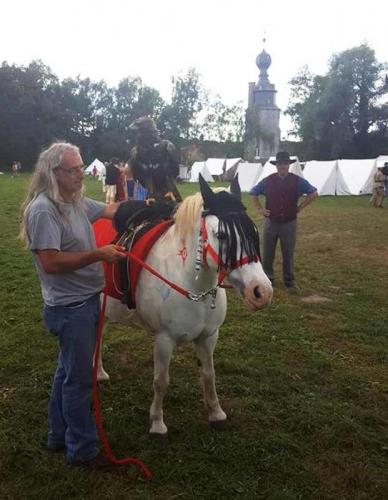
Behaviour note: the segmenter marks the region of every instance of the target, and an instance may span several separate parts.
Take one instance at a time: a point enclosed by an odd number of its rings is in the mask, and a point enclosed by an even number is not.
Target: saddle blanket
[[[136,287],[140,274],[143,269],[141,265],[136,262],[129,259],[129,266],[121,266],[103,262],[105,278],[105,286],[103,290],[108,296],[121,300],[124,296],[122,270],[124,267],[129,273],[128,279],[130,284],[130,302],[132,307],[135,307]],[[159,238],[173,224],[173,220],[169,219],[157,224],[151,228],[136,241],[133,245],[131,251],[137,257],[144,262],[154,244]],[[95,236],[97,247],[99,247],[113,243],[117,241],[119,235],[113,226],[112,221],[105,219],[99,219],[93,223],[93,228]]]

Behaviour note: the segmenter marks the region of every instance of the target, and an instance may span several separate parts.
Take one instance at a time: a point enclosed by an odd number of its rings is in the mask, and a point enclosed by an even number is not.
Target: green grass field
[[[228,313],[215,354],[218,395],[230,419],[228,428],[220,433],[209,428],[201,399],[194,350],[189,346],[174,356],[171,368],[171,383],[165,403],[165,417],[170,433],[170,444],[163,445],[148,438],[148,412],[152,396],[152,340],[139,329],[110,325],[104,347],[105,366],[112,380],[101,388],[101,397],[106,430],[117,456],[132,454],[143,459],[155,475],[151,481],[142,480],[135,467],[125,467],[109,473],[86,472],[65,467],[63,455],[52,456],[38,446],[46,431],[46,410],[52,375],[56,364],[57,344],[42,325],[40,290],[30,256],[17,240],[19,208],[28,180],[27,175],[15,179],[3,174],[0,178],[0,286],[0,499],[263,499],[280,500],[309,499],[368,500],[388,498],[388,210],[369,209],[367,197],[320,198],[300,215],[296,259],[296,274],[303,296],[288,296],[281,283],[279,258],[273,305],[267,310],[251,315],[233,291],[229,292]],[[99,182],[88,180],[87,195],[103,200]],[[186,185],[181,188],[184,196],[196,190],[197,186]]]

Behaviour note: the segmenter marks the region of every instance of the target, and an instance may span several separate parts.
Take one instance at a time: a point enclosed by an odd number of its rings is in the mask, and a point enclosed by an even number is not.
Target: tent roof
[[[311,161],[307,161],[304,168],[303,173],[304,178],[312,185],[317,188],[319,195],[336,195],[337,175],[337,160],[327,161],[317,161],[313,160]]]
[[[206,162],[194,162],[191,168],[190,177],[189,181],[192,182],[198,182],[199,177],[199,173],[202,173],[201,174],[207,182],[214,182],[214,180],[207,167]]]
[[[353,195],[364,194],[368,194],[372,192],[373,184],[373,177],[376,167],[376,159],[353,159],[349,160],[345,159],[343,160],[338,160],[338,170],[342,175],[348,189],[348,192]],[[345,194],[339,192],[336,194]]]
[[[236,174],[238,177],[240,188],[242,192],[249,192],[252,187],[256,185],[260,177],[263,167],[261,163],[256,163],[240,162],[237,168]]]
[[[106,169],[104,164],[99,160],[97,158],[85,169],[85,173],[88,173],[93,171],[94,166],[96,166],[98,172],[101,173],[105,174],[106,173]]]
[[[206,165],[208,168],[211,175],[221,175],[238,164],[241,160],[241,158],[234,158],[230,159],[220,158],[208,158],[206,161]],[[223,169],[225,161],[226,161],[226,167],[225,172]]]
[[[384,166],[384,163],[388,162],[388,156],[386,155],[381,155],[376,158],[376,167],[380,167]]]

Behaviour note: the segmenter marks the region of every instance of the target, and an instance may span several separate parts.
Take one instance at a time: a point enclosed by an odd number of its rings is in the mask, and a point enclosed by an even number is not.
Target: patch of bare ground
[[[332,302],[332,299],[322,296],[314,294],[313,295],[302,297],[301,297],[300,301],[304,303],[317,304],[322,304],[330,302]]]
[[[346,246],[341,249],[341,253],[345,254],[347,259],[355,259],[366,260],[373,263],[382,264],[386,259],[388,248],[386,245],[379,245],[374,247],[372,246],[364,247],[366,246]]]
[[[327,498],[337,498],[357,500],[364,500],[381,499],[386,498],[388,483],[387,476],[383,474],[381,469],[371,466],[367,466],[359,456],[347,453],[342,460],[338,459],[337,463],[329,462],[326,456],[322,456],[321,460],[315,462],[309,465],[306,463],[305,467],[311,470],[320,480],[322,487],[327,493]],[[343,496],[345,491],[347,496]]]
[[[335,237],[337,237],[336,234],[325,231],[313,231],[309,232],[303,232],[303,236],[302,236],[304,240],[316,240],[325,241],[333,239]]]

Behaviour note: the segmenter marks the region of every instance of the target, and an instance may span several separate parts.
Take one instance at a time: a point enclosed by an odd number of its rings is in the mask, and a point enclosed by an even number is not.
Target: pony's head
[[[200,222],[200,235],[198,245],[198,253],[197,264],[229,275],[230,282],[240,293],[251,310],[261,309],[270,304],[272,297],[272,284],[263,271],[260,261],[258,230],[253,222],[248,216],[245,208],[241,201],[241,194],[237,177],[231,184],[230,193],[225,190],[219,190],[215,192],[210,188],[201,175],[199,179],[201,193],[193,196],[190,200],[185,199],[183,210],[179,209],[176,218],[180,232],[188,236]],[[194,227],[193,221],[197,221]]]

